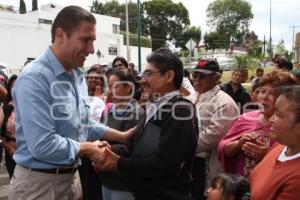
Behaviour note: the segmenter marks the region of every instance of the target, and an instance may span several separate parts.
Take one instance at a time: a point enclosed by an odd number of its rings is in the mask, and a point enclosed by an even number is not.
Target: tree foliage
[[[229,47],[230,41],[228,37],[226,35],[218,33],[219,32],[214,31],[213,32],[207,33],[205,33],[204,38],[204,43],[206,47],[206,49],[212,49],[214,51],[215,49],[222,48],[227,49]]]
[[[142,7],[142,19],[143,17],[142,30],[143,34],[147,36],[150,35],[152,39],[152,49],[154,50],[167,44],[167,41],[171,41],[176,47],[180,47],[180,40],[183,40],[182,35],[183,31],[190,23],[188,10],[184,6],[182,3],[177,3],[179,4],[174,3],[170,0],[152,0],[143,2]]]
[[[245,34],[244,41],[244,45],[243,43],[244,48],[248,51],[249,56],[256,58],[258,58],[262,59],[264,55],[263,54],[262,48],[263,46],[263,41],[258,40],[258,36],[256,35],[254,31],[252,31],[250,32]]]
[[[147,37],[141,36],[141,47],[143,47],[152,48],[152,44],[151,39]],[[138,38],[137,34],[131,34],[130,32],[129,37],[129,45],[132,46],[138,46]],[[126,32],[121,32],[123,35],[123,40],[124,40],[123,42],[125,45],[126,41]]]
[[[199,27],[192,26],[188,26],[184,31],[183,29],[182,39],[178,41],[178,46],[184,49],[186,49],[185,45],[191,38],[197,45],[201,40],[201,28]]]
[[[188,11],[187,10],[182,3],[175,4],[170,0],[150,0],[142,3],[141,8],[141,17],[142,35],[147,36],[151,36],[152,40],[152,46],[154,50],[158,48],[166,45],[168,41],[173,44],[177,47],[184,47],[184,45],[189,39],[185,38],[184,34],[191,34],[194,38],[192,39],[201,38],[201,30],[196,28],[191,27],[190,30],[186,28],[190,24]],[[91,12],[121,18],[120,27],[120,31],[125,31],[126,27],[125,21],[126,17],[125,12],[125,3],[121,4],[115,0],[104,3],[104,4],[97,0],[94,0],[91,8]],[[129,1],[128,3],[129,23],[129,31],[132,33],[137,33],[137,19],[136,21],[137,13],[137,4],[133,2]],[[190,31],[185,33],[184,30]]]
[[[276,46],[276,54],[278,54],[280,56],[285,56],[287,49],[286,51],[284,40],[280,40]]]
[[[126,8],[125,9],[126,4],[125,3],[121,4],[117,1],[115,0],[107,2],[104,5],[103,3],[98,1],[99,0],[94,0],[92,5],[91,8],[91,12],[99,14],[111,16],[113,17],[117,17],[121,19],[120,26],[120,30],[125,32],[126,28],[126,12],[125,14]],[[137,9],[137,5],[129,0],[128,5],[129,27],[129,32],[134,33],[138,32],[137,31],[136,29],[137,25],[136,21]]]
[[[217,33],[218,34],[217,38],[226,37],[225,41],[219,42],[219,48],[223,48],[225,46],[229,47],[230,41],[240,45],[242,44],[244,35],[249,32],[248,31],[250,21],[253,17],[251,9],[251,5],[247,1],[243,0],[216,0],[209,4],[207,11],[208,23],[215,33],[213,35],[215,38]]]
[[[32,0],[32,11],[38,10],[38,1],[36,0]]]
[[[26,4],[25,4],[24,0],[20,0],[19,13],[22,14],[26,13],[27,12],[26,8]]]
[[[252,70],[260,66],[260,60],[256,58],[254,58],[248,55],[236,55],[235,57],[234,55],[235,62],[235,66],[237,66],[237,68],[242,69],[250,69]]]

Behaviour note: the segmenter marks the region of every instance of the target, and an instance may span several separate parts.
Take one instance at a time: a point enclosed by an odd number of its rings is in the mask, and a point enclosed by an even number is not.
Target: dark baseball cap
[[[197,64],[194,68],[193,71],[196,71],[201,72],[207,74],[218,73],[222,73],[222,69],[221,71],[218,63],[218,62],[214,60],[202,59],[200,60],[199,60]]]

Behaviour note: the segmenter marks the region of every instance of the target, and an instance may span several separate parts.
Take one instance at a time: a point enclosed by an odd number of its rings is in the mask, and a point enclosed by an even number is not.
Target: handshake
[[[91,159],[96,170],[97,171],[117,171],[117,164],[120,157],[120,156],[111,151],[111,147],[108,142],[104,141],[100,141],[98,140],[94,142],[92,142],[93,148],[93,149],[88,157]]]
[[[97,140],[98,141],[90,142],[81,142],[80,145],[80,149],[78,155],[78,157],[83,157],[85,156],[89,158],[93,161],[95,167],[101,171],[113,171],[117,170],[117,164],[120,157],[116,154],[112,152],[109,143],[105,141],[101,141]],[[134,127],[124,132],[121,132],[114,129],[109,128],[105,135],[103,139],[110,141],[125,142],[130,138],[131,138],[134,133],[136,127]]]

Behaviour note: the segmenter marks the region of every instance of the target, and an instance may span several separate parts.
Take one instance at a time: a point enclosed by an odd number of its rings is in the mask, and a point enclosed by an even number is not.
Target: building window
[[[120,32],[120,26],[115,24],[111,25],[114,27],[112,27],[113,29],[113,33],[115,34],[119,34]]]
[[[109,47],[108,50],[109,55],[118,55],[118,49],[115,47]]]
[[[51,25],[52,24],[52,20],[45,19],[39,18],[38,21],[38,23]]]

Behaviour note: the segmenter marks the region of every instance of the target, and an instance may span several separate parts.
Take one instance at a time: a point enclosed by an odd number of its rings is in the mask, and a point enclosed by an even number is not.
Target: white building
[[[18,73],[26,60],[38,57],[51,43],[51,25],[56,15],[62,8],[61,6],[50,4],[42,6],[41,10],[30,12],[25,14],[21,14],[10,12],[0,11],[0,34],[1,32],[0,42],[1,46],[0,51],[0,62],[5,63],[9,74],[14,73]],[[88,67],[99,62],[101,64],[109,64],[117,56],[122,56],[126,58],[126,47],[123,43],[123,35],[119,34],[120,19],[113,17],[95,14],[94,15],[97,21],[96,29],[97,31],[97,40],[94,42],[95,54],[89,56],[85,63],[85,67]],[[138,60],[138,52],[137,47],[130,47],[130,55],[131,57],[129,61],[135,63],[137,66]],[[142,69],[146,62],[145,57],[151,53],[151,48],[142,48]],[[100,60],[96,54],[97,50],[100,50],[101,54]]]

